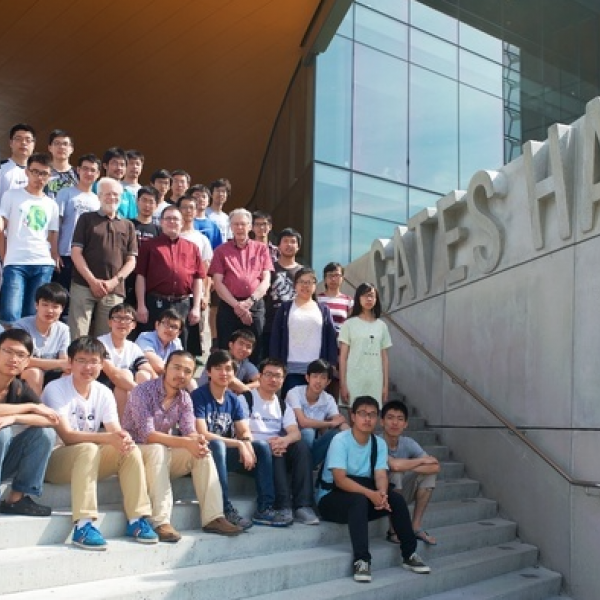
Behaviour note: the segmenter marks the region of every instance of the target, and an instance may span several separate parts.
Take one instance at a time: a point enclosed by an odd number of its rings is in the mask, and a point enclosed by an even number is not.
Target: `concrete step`
[[[466,478],[458,479],[444,479],[436,481],[436,487],[431,498],[431,503],[442,501],[478,497],[480,489],[479,482]]]
[[[125,538],[108,540],[108,551],[100,553],[86,551],[66,545],[40,546],[36,548],[13,548],[0,551],[0,577],[3,593],[55,586],[67,585],[75,579],[79,582],[111,579],[125,563],[128,570],[140,575],[163,569],[165,565],[176,565],[180,568],[235,559],[285,552],[290,548],[292,538],[294,550],[315,549],[334,544],[345,545],[348,540],[347,527],[330,523],[323,523],[318,526],[304,526],[297,524],[288,529],[254,527],[239,538],[225,538],[197,531],[185,531],[180,543],[146,547]],[[491,519],[488,521],[446,526],[429,531],[438,539],[438,545],[424,548],[421,554],[427,561],[437,557],[509,542],[515,540],[516,524],[502,519]],[[388,520],[382,519],[370,525],[373,546],[389,546],[387,553],[398,554],[398,547],[383,541]],[[44,572],[35,578],[31,577],[31,562],[44,565]],[[66,561],[70,562],[69,569],[63,568]]]
[[[105,580],[99,586],[97,582],[81,583],[44,589],[44,598],[58,597],[62,600],[108,600],[114,598],[119,600],[212,597],[227,600],[252,597],[267,594],[275,599],[274,592],[285,593],[285,599],[347,598],[361,594],[361,599],[377,589],[373,584],[367,589],[351,580],[351,559],[347,542],[312,549],[281,552],[269,555],[267,560],[262,556],[191,566]],[[426,576],[409,573],[399,568],[399,551],[391,545],[381,542],[372,544],[373,565],[376,570],[374,577],[379,586],[385,584],[395,595],[401,589],[403,598],[416,598],[505,573],[533,565],[537,558],[537,548],[515,541],[506,544],[439,558],[431,561],[433,575]],[[40,590],[5,594],[6,599],[40,599]],[[318,589],[326,590],[326,596],[317,594]],[[105,557],[95,556],[96,561]],[[70,560],[71,565],[78,561]]]
[[[407,437],[411,437],[413,439],[423,447],[436,445],[438,438],[436,432],[429,430],[417,430],[406,433]]]
[[[448,447],[443,445],[424,445],[423,448],[428,454],[437,458],[440,462],[444,462],[450,460],[450,452]]]
[[[559,593],[561,584],[561,577],[558,573],[539,567],[529,567],[463,587],[429,596],[421,600],[552,600],[548,595]],[[552,596],[557,600],[558,596]],[[562,596],[560,600],[566,600]]]
[[[441,470],[438,476],[438,480],[445,479],[458,479],[464,477],[465,471],[464,463],[451,461],[446,461],[441,463]]]

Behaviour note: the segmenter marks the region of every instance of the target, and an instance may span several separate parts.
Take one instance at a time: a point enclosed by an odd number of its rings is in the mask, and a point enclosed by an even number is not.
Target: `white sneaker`
[[[302,507],[295,510],[294,515],[294,519],[299,522],[306,525],[317,525],[321,522],[311,507]]]

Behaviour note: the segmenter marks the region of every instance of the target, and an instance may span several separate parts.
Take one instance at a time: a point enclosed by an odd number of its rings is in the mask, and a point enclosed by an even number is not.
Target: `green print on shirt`
[[[26,225],[33,231],[41,231],[45,228],[47,221],[47,216],[45,211],[42,207],[36,206],[31,206],[28,212],[27,216],[25,220]]]

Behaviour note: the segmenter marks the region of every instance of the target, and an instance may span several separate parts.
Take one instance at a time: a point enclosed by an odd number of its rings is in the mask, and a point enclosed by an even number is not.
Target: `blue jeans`
[[[51,281],[54,267],[49,265],[9,265],[4,267],[2,286],[0,292],[0,321],[5,324],[12,324],[20,318],[26,316],[35,315],[35,293],[40,286]]]
[[[254,476],[257,494],[257,510],[262,511],[273,506],[275,499],[272,458],[270,447],[267,441],[253,441],[252,445],[257,459],[255,468],[251,471]],[[239,451],[235,448],[228,448],[222,440],[210,440],[209,445],[218,474],[222,490],[224,510],[227,510],[231,505],[228,494],[228,470],[248,473],[243,467],[239,460]]]
[[[11,426],[0,429],[0,481],[13,477],[12,490],[30,495],[41,496],[44,478],[48,461],[54,445],[56,434],[53,428],[29,427],[14,437]]]
[[[339,428],[334,428],[327,431],[326,433],[316,437],[316,430],[312,428],[306,428],[301,430],[301,437],[311,449],[313,469],[317,467],[320,463],[324,461],[330,444],[335,435],[340,432]]]

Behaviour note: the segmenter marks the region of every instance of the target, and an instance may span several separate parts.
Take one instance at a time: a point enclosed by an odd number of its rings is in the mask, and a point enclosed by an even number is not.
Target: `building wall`
[[[501,512],[519,522],[519,537],[540,547],[542,564],[563,573],[569,593],[579,600],[596,600],[599,587],[600,490],[570,485],[447,376],[419,352],[392,324],[399,324],[519,429],[573,478],[600,482],[600,415],[598,358],[600,354],[600,268],[600,97],[588,103],[585,115],[571,126],[552,125],[545,143],[525,143],[522,156],[496,171],[479,171],[473,175],[466,190],[445,195],[435,204],[389,232],[389,238],[374,240],[371,252],[347,267],[347,280],[356,284],[364,280],[376,281],[391,320],[394,345],[390,356],[391,380],[466,464],[468,474],[482,481],[483,493],[498,500]]]

